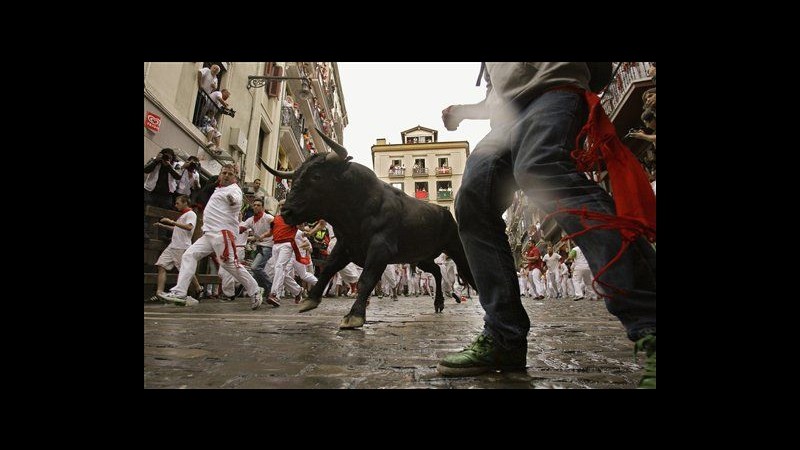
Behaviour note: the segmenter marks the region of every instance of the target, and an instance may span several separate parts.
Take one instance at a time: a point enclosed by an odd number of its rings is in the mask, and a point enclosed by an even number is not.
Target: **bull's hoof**
[[[435,301],[434,305],[435,307],[435,312],[438,313],[443,311],[444,307],[444,302],[443,300],[441,301]]]
[[[340,329],[351,329],[358,328],[363,326],[365,322],[365,317],[356,316],[349,314],[344,316],[340,324]]]
[[[318,307],[320,303],[320,301],[308,298],[303,300],[299,303],[299,312],[303,312],[307,311],[312,310]]]

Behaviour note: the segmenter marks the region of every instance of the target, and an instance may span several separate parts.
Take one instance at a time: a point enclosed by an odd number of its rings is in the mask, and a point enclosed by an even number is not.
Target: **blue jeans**
[[[514,261],[505,231],[506,225],[501,216],[511,203],[513,194],[518,189],[522,189],[534,206],[548,213],[563,208],[581,208],[609,214],[615,213],[613,200],[601,187],[578,172],[569,152],[575,147],[575,137],[587,118],[587,107],[582,96],[568,91],[549,91],[536,98],[521,110],[515,122],[494,126],[469,157],[455,204],[460,236],[480,294],[479,298],[486,313],[484,331],[503,347],[510,348],[526,345],[530,322],[521,302]],[[655,333],[656,313],[656,257],[652,246],[643,238],[639,238],[599,279],[626,292],[606,300],[606,308],[622,322],[630,339],[636,340],[646,334]],[[613,258],[621,247],[621,237],[617,230],[594,230],[573,239],[582,250],[595,274]],[[571,233],[584,229],[575,215],[559,214],[554,219],[565,232]]]
[[[253,275],[259,286],[263,288],[267,294],[271,291],[272,283],[268,278],[264,270],[265,266],[271,257],[273,246],[257,246],[259,251],[252,264],[251,268]]]

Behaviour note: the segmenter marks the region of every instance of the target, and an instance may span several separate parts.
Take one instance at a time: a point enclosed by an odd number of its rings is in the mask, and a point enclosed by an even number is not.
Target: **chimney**
[[[377,138],[376,141],[376,145],[387,145],[386,138]]]

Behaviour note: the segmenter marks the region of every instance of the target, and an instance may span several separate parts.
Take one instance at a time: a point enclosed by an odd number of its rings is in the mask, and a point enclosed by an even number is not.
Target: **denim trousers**
[[[271,291],[272,283],[267,276],[264,269],[272,254],[273,247],[271,246],[257,246],[259,251],[256,256],[251,266],[251,270],[255,279],[260,287],[264,288],[265,292],[268,293]]]
[[[491,336],[501,347],[512,348],[526,345],[530,322],[521,301],[514,260],[505,230],[506,226],[501,214],[510,206],[515,190],[522,189],[534,206],[548,213],[565,208],[585,209],[614,215],[614,202],[608,193],[578,170],[569,153],[574,149],[577,134],[587,118],[587,105],[582,96],[572,92],[555,90],[546,92],[524,106],[512,123],[494,124],[492,129],[468,158],[461,185],[455,203],[455,211],[461,239],[480,294],[480,301],[485,311],[484,334]],[[606,302],[607,309],[621,321],[630,339],[636,340],[647,334],[655,334],[656,310],[656,250],[641,236],[625,252],[599,279],[615,288]],[[585,255],[595,275],[620,251],[622,243],[619,230],[594,230],[573,238]],[[554,218],[560,227],[568,234],[583,230],[579,217],[568,214],[557,214]]]

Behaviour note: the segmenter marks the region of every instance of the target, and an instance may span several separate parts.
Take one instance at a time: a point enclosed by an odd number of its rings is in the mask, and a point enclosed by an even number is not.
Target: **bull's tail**
[[[472,274],[462,245],[459,239],[456,242],[451,244],[445,252],[449,255],[456,265],[459,277],[469,284],[477,293],[477,287]]]
[[[447,221],[448,218],[453,231],[447,235],[452,236],[446,247],[445,253],[447,253],[456,265],[459,277],[466,282],[477,292],[477,287],[470,269],[462,243],[458,234],[458,229],[457,225],[449,212],[445,212]]]

